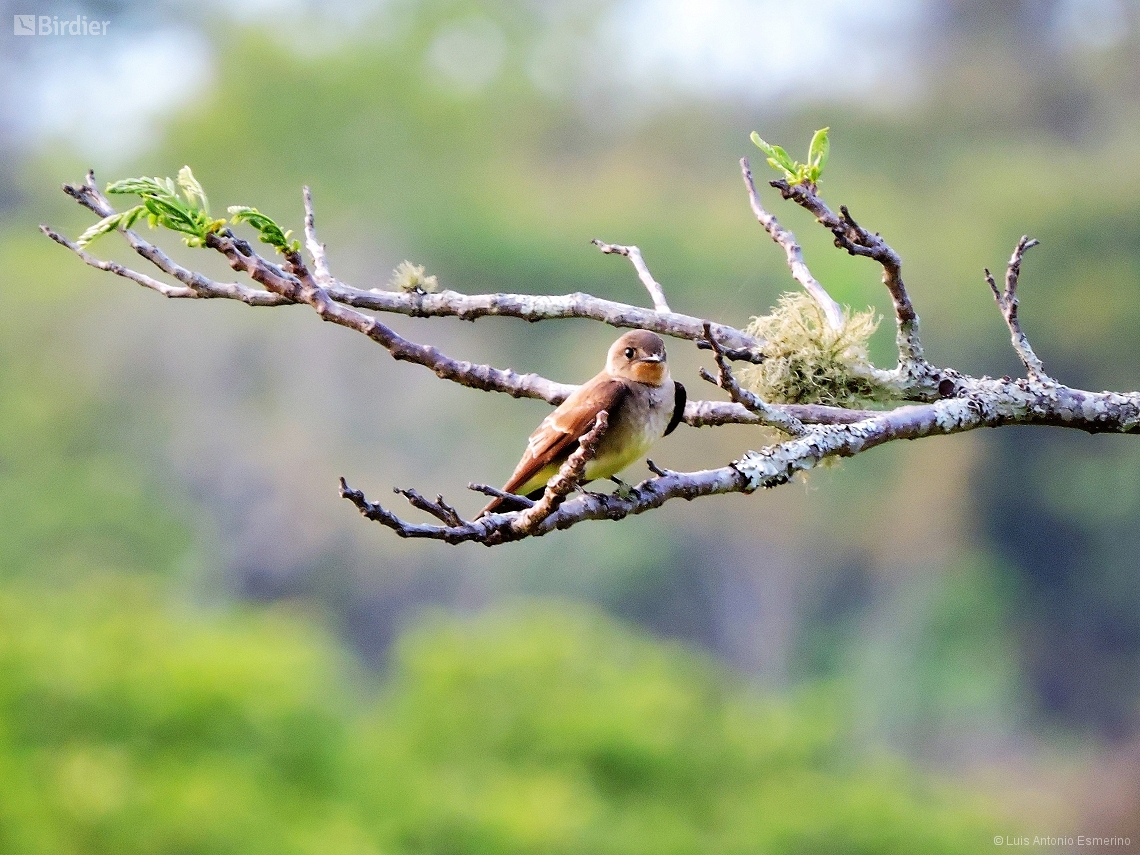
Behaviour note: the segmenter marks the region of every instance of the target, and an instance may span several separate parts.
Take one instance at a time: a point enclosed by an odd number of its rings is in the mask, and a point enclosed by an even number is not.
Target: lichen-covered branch
[[[589,520],[619,520],[659,508],[672,498],[690,499],[728,493],[746,493],[778,487],[830,457],[850,457],[891,441],[957,433],[981,427],[998,427],[1011,424],[1064,426],[1091,432],[1140,433],[1140,393],[1090,393],[1061,386],[1049,387],[1014,381],[975,380],[966,396],[928,404],[908,405],[884,412],[870,413],[852,423],[817,426],[782,443],[748,452],[727,467],[683,473],[651,467],[655,474],[629,490],[606,495],[587,493],[566,501],[527,532],[527,536],[540,536]],[[517,514],[501,514],[458,526],[410,524],[365,499],[362,493],[343,487],[342,492],[368,517],[396,530],[401,536],[437,539],[452,543],[471,541],[492,545],[502,541],[503,521]]]

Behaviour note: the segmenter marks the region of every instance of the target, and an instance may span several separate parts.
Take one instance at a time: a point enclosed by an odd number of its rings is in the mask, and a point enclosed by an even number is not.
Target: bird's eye
[[[635,349],[631,347],[627,347],[624,351],[624,356],[628,359],[633,359],[636,353]]]

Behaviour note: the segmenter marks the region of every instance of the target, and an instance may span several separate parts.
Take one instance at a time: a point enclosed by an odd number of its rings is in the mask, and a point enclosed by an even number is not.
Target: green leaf
[[[142,204],[123,212],[114,214],[104,218],[86,230],[77,240],[78,246],[85,247],[96,238],[120,228],[130,228],[138,218],[144,214],[146,209]]]
[[[300,246],[298,241],[289,241],[292,231],[283,231],[275,221],[255,208],[244,206],[232,206],[227,209],[234,223],[246,222],[259,232],[259,240],[272,246],[282,253],[298,251]]]
[[[139,177],[141,178],[125,179],[108,184],[105,191],[109,194],[132,194],[144,197],[149,196],[166,194],[167,190],[158,178]]]
[[[829,154],[830,143],[828,135],[829,127],[825,127],[815,132],[810,143],[808,160],[810,165],[817,169],[816,178],[821,175],[826,165]]]
[[[179,171],[177,183],[171,178],[145,177],[121,180],[108,185],[107,192],[114,194],[132,194],[143,198],[143,205],[131,214],[129,223],[135,222],[145,213],[151,227],[161,226],[183,234],[185,243],[189,246],[202,246],[211,232],[217,232],[225,222],[211,219],[208,212],[208,202],[204,190],[187,165]]]
[[[178,172],[178,184],[191,207],[208,214],[208,202],[204,190],[193,174],[190,167],[186,165]]]
[[[796,171],[800,164],[791,158],[786,151],[780,146],[776,145],[772,147],[775,159],[779,162],[782,168],[792,173]]]
[[[753,131],[750,138],[753,143],[763,151],[769,157],[774,159],[775,155],[773,147],[759,136],[758,132]]]
[[[793,180],[801,165],[790,157],[786,151],[780,146],[769,144],[760,137],[757,132],[752,132],[751,139],[768,157],[768,164],[778,171],[782,171],[789,181]]]

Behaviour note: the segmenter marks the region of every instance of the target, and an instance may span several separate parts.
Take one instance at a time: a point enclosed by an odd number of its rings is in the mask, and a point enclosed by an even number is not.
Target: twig
[[[76,244],[61,235],[45,224],[40,224],[40,230],[55,242],[69,249],[90,266],[128,279],[170,298],[196,298],[200,296],[198,292],[187,286],[174,286],[125,267],[117,262],[100,260],[86,252]]]
[[[776,243],[784,249],[792,276],[819,305],[830,328],[835,331],[842,330],[844,321],[842,309],[821,284],[812,275],[803,258],[802,250],[796,241],[794,234],[780,225],[775,216],[765,210],[761,203],[753,179],[748,158],[742,158],[740,164],[744,181],[752,210],[757,219]]]
[[[303,197],[305,213],[304,226],[306,241],[306,247],[313,261],[314,275],[318,283],[323,287],[331,286],[334,281],[329,269],[326,257],[325,245],[318,241],[315,230],[315,224],[314,211],[310,188],[306,184],[303,188]]]
[[[292,300],[309,303],[322,319],[358,331],[385,347],[393,358],[425,366],[441,378],[480,390],[504,392],[514,397],[538,397],[553,403],[560,403],[575,387],[557,383],[534,374],[520,375],[513,371],[452,359],[433,346],[418,344],[403,337],[377,319],[336,302],[313,280],[303,281],[292,274],[284,273],[254,253],[244,255],[230,236],[211,234],[206,244],[224,254],[234,268],[244,271],[271,291],[289,296]]]
[[[428,500],[413,489],[394,488],[394,492],[405,497],[412,506],[429,513],[449,526],[462,526],[464,522],[456,510],[444,501],[442,495],[438,495],[435,502]]]
[[[402,520],[398,516],[377,503],[369,502],[362,492],[349,486],[343,476],[340,480],[340,495],[353,503],[365,518],[382,524],[396,532],[401,538],[424,538],[440,540],[453,544],[474,540],[485,540],[497,527],[495,519],[491,517],[455,526],[450,525],[440,526],[408,523]]]
[[[427,512],[444,522],[444,526],[425,525],[410,523],[378,504],[368,501],[362,492],[349,487],[344,478],[340,478],[340,495],[354,504],[366,518],[381,523],[403,537],[440,539],[452,544],[467,541],[477,541],[489,546],[534,536],[543,522],[551,516],[582,480],[587,465],[594,455],[607,426],[607,413],[603,411],[598,414],[592,427],[579,441],[579,446],[562,465],[557,473],[548,483],[540,500],[520,511],[489,515],[474,521],[465,521],[439,497],[436,502],[428,501],[415,491],[397,488],[395,492],[405,496],[413,506]],[[470,485],[481,492],[489,491]]]
[[[665,297],[662,286],[655,280],[644,261],[640,249],[634,245],[628,246],[607,244],[599,239],[595,239],[591,241],[605,254],[618,254],[629,258],[633,265],[641,282],[649,293],[656,311],[666,313],[671,312]]]
[[[752,392],[741,387],[733,375],[719,346],[713,338],[710,331],[706,329],[706,339],[713,351],[718,368],[718,376],[714,377],[701,367],[699,374],[704,380],[718,386],[728,392],[733,401],[743,406],[758,416],[762,424],[774,427],[793,435],[801,435],[807,430],[802,422],[794,416],[772,407]]]
[[[526,496],[509,493],[488,485],[469,483],[467,489],[492,497],[500,498],[506,500],[511,503],[521,505],[525,508],[531,507],[536,503]]]
[[[1038,240],[1023,235],[1015,247],[1007,266],[1004,292],[999,290],[990,271],[985,269],[985,277],[1010,331],[1012,345],[1026,369],[1029,380],[1037,382],[1052,382],[1041,361],[1036,355],[1021,328],[1018,316],[1019,303],[1017,293],[1021,262],[1026,251],[1039,244]]]

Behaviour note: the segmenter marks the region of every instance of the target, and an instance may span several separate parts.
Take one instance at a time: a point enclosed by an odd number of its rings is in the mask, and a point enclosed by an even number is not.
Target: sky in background
[[[424,59],[442,83],[460,92],[477,92],[496,80],[506,62],[522,61],[534,86],[552,97],[585,97],[595,109],[599,93],[616,99],[615,112],[627,120],[642,116],[679,96],[792,108],[811,101],[848,102],[881,109],[903,106],[923,97],[929,67],[929,30],[940,7],[921,0],[821,0],[797,5],[773,0],[627,0],[592,17],[587,4],[570,1],[537,5],[545,23],[523,57],[507,57],[507,41],[498,24],[478,13],[443,23]],[[97,39],[48,38],[6,39],[12,50],[0,58],[0,78],[7,81],[0,96],[4,130],[23,147],[56,137],[74,143],[83,154],[108,162],[125,162],[153,141],[163,119],[220,82],[216,77],[210,41],[200,28],[204,20],[256,24],[305,52],[333,51],[346,40],[377,41],[399,38],[399,24],[388,5],[365,0],[327,5],[283,0],[256,0],[252,2],[111,7],[109,37]],[[1045,26],[1058,53],[1105,51],[1126,37],[1134,22],[1125,0],[1065,0],[1053,9]],[[47,9],[62,20],[79,14],[75,7],[53,4]],[[139,68],[162,67],[162,74],[139,74]],[[26,4],[7,3],[9,10],[20,11]]]

